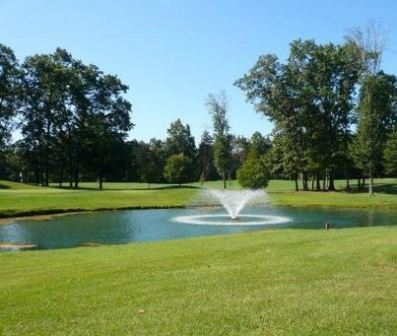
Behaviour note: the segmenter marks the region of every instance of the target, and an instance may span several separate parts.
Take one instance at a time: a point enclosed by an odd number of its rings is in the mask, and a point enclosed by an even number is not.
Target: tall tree
[[[22,131],[26,149],[35,160],[32,160],[37,182],[48,186],[51,170],[57,173],[61,186],[63,181],[64,171],[67,170],[70,177],[70,186],[78,187],[79,176],[82,169],[94,171],[101,187],[104,173],[109,167],[109,162],[115,161],[110,158],[117,143],[121,143],[132,126],[130,119],[131,105],[123,96],[129,88],[115,76],[103,74],[95,65],[85,65],[80,61],[75,59],[66,50],[58,49],[52,54],[44,55],[36,55],[27,58],[23,65],[24,75],[24,103],[22,111]]]
[[[189,124],[184,125],[180,119],[178,119],[171,123],[167,131],[168,136],[167,137],[165,145],[166,145],[167,156],[183,153],[190,160],[191,165],[188,170],[190,179],[193,180],[197,178],[197,173],[196,160],[197,152],[194,138],[191,134],[191,132]]]
[[[36,183],[49,184],[49,177],[51,166],[51,154],[54,150],[57,133],[57,126],[60,122],[60,111],[62,111],[63,97],[68,92],[67,87],[68,84],[66,79],[67,75],[60,56],[60,49],[53,54],[47,55],[35,55],[26,59],[23,65],[24,75],[24,103],[22,112],[23,120],[22,133],[27,146],[30,146],[29,150],[38,158],[34,168],[36,172]]]
[[[165,178],[163,174],[166,162],[167,156],[166,146],[164,142],[158,139],[152,138],[149,142],[148,147],[148,151],[146,155],[142,159],[141,164],[142,168],[142,172],[141,176],[142,182],[151,183],[155,183],[164,182]]]
[[[195,140],[191,133],[189,124],[184,125],[179,118],[177,120],[171,123],[167,131],[166,147],[167,149],[168,155],[183,153],[192,160],[195,158],[196,152]]]
[[[209,112],[212,118],[214,135],[214,163],[218,172],[222,177],[223,183],[223,187],[227,189],[226,179],[227,181],[227,175],[230,169],[231,161],[231,150],[232,152],[231,142],[230,127],[226,116],[228,107],[226,95],[223,92],[218,95],[210,94],[206,100],[206,104],[209,109]]]
[[[198,150],[198,160],[200,172],[200,181],[204,182],[210,178],[213,172],[213,139],[210,134],[206,129],[202,135]]]
[[[308,173],[320,170],[327,170],[330,176],[329,190],[334,190],[333,173],[339,157],[343,151],[345,135],[349,132],[353,103],[354,91],[362,69],[362,63],[357,46],[352,43],[341,45],[328,44],[324,45],[318,45],[313,41],[304,41],[298,40],[292,42],[290,46],[290,56],[285,64],[280,63],[276,56],[272,55],[261,56],[256,64],[249,72],[236,82],[236,85],[246,92],[247,99],[253,103],[258,111],[263,113],[275,123],[276,132],[282,134],[284,144],[292,144],[283,148],[292,152],[284,154],[294,158],[294,166],[302,173],[304,190],[308,189],[307,184]]]
[[[345,39],[348,43],[353,43],[360,48],[362,60],[365,65],[368,72],[375,74],[380,71],[384,52],[387,48],[388,42],[388,29],[381,20],[370,19],[365,26],[359,27],[353,27],[348,29],[348,33]]]
[[[357,132],[354,143],[352,145],[352,153],[356,164],[368,174],[369,178],[369,195],[373,196],[373,180],[376,169],[381,160],[387,137],[395,128],[397,120],[397,82],[394,76],[381,73],[374,75],[367,74],[361,83]]]
[[[17,60],[12,50],[4,45],[0,44],[0,174],[5,171],[4,161],[6,145],[10,139],[13,126],[12,121],[20,106],[20,68]]]
[[[272,145],[271,139],[268,137],[263,136],[260,132],[256,131],[251,136],[249,148],[255,148],[255,149],[259,154],[260,155],[264,155],[271,149]]]
[[[129,131],[133,126],[130,120],[131,104],[121,95],[127,92],[128,87],[119,80],[116,76],[100,74],[96,81],[93,99],[88,119],[87,135],[90,146],[90,163],[94,165],[93,169],[96,169],[99,183],[99,188],[102,189],[103,178],[110,166],[112,165],[114,158],[113,154],[116,148],[120,148]]]

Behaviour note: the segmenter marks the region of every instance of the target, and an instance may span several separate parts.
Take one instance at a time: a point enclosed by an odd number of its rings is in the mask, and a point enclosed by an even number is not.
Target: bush
[[[250,151],[246,160],[241,167],[237,172],[237,178],[241,186],[244,187],[254,189],[258,189],[267,187],[270,176],[269,170],[266,166],[263,158],[259,154],[256,150],[250,150]]]
[[[176,154],[171,156],[167,159],[166,164],[164,168],[164,176],[168,182],[173,183],[177,183],[179,184],[189,182],[189,176],[192,174],[189,174],[189,170],[191,167],[191,160],[182,153]]]

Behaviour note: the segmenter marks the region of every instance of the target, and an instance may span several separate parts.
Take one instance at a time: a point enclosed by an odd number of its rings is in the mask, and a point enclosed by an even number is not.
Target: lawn
[[[159,185],[153,184],[149,190],[148,184],[136,183],[105,183],[103,191],[97,190],[97,183],[81,183],[79,190],[65,188],[61,189],[53,186],[47,188],[5,181],[0,181],[0,217],[89,210],[139,208],[174,207],[182,207],[194,204],[199,195],[201,188],[221,188],[223,184],[219,181],[208,182],[203,185],[199,183],[188,184],[181,187],[163,184]],[[293,182],[277,180],[271,181],[267,190],[273,205],[302,206],[329,206],[397,209],[397,179],[377,179],[375,189],[375,197],[368,197],[366,192],[295,192]],[[229,188],[234,189],[240,188],[236,180],[229,182]],[[345,181],[337,181],[337,186],[342,189]]]
[[[62,212],[68,212],[88,210],[137,208],[185,207],[195,196],[197,192],[194,188],[172,188],[161,190],[107,190],[103,191],[83,190],[67,190],[51,188],[32,189],[0,190],[0,217],[23,215],[29,215]]]
[[[397,302],[396,285],[397,263],[397,227],[374,227],[326,231],[320,230],[276,230],[234,235],[153,243],[46,251],[0,254],[0,334],[5,335],[395,335],[397,328]]]

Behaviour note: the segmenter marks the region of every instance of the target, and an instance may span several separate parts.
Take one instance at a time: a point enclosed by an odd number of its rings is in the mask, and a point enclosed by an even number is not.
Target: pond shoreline
[[[61,216],[82,213],[91,213],[105,211],[139,210],[183,209],[192,208],[202,208],[218,206],[219,205],[178,205],[156,206],[142,206],[120,207],[116,207],[89,209],[80,208],[74,209],[56,209],[25,211],[14,214],[0,213],[0,225],[5,224],[9,224],[19,219],[30,219],[35,220],[48,219]],[[368,206],[368,204],[341,205],[335,204],[284,204],[276,202],[270,206],[275,207],[298,208],[334,208],[340,210],[346,210],[353,209],[372,211],[370,210],[387,211],[397,211],[397,203],[395,206],[374,204],[375,205]]]
[[[171,206],[139,206],[125,207],[107,208],[85,209],[55,209],[32,211],[24,211],[19,213],[13,214],[8,214],[0,213],[0,224],[8,224],[13,221],[20,218],[23,219],[43,219],[55,217],[72,214],[83,213],[87,213],[105,211],[133,210],[140,210],[173,209],[181,209],[190,207],[192,206],[179,205]]]

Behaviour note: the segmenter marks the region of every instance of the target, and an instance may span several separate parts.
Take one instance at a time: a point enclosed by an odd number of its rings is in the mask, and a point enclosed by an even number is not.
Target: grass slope
[[[102,191],[96,189],[97,183],[81,183],[81,188],[77,190],[52,187],[46,188],[5,181],[0,181],[0,217],[86,210],[164,207],[182,207],[188,205],[197,198],[200,188],[221,188],[221,181],[208,182],[203,185],[195,183],[180,187],[169,185],[152,185],[149,190],[147,184],[135,183],[105,183]],[[364,192],[354,192],[348,193],[343,191],[333,192],[294,192],[292,181],[271,181],[267,190],[273,204],[277,205],[298,206],[330,206],[353,207],[380,208],[397,209],[397,179],[377,179],[375,187],[376,196],[370,197]],[[228,186],[232,189],[240,189],[237,181],[231,181]],[[338,188],[343,188],[345,181],[337,181]]]
[[[397,299],[396,288],[397,260],[397,227],[378,227],[327,231],[293,230],[266,231],[244,234],[165,242],[91,248],[0,254],[0,334],[6,335],[395,335],[397,328]]]

